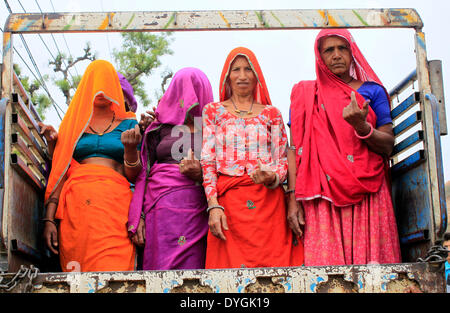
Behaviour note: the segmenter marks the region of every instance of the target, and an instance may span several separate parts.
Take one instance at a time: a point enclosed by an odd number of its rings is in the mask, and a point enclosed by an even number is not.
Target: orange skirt
[[[134,269],[135,253],[134,246],[128,236],[126,225],[129,207],[132,196],[129,183],[124,176],[110,168],[101,165],[87,164],[80,164],[73,162],[68,171],[68,178],[63,187],[57,212],[55,218],[60,219],[59,240],[60,263],[63,271],[79,271],[83,272],[100,271],[130,271]]]
[[[206,259],[206,268],[276,267],[299,266],[303,265],[303,243],[295,237],[288,225],[287,220],[285,200],[282,186],[272,190],[260,184],[254,184],[249,175],[239,176],[233,176],[219,175],[217,185],[218,201],[225,209],[229,230],[224,232],[226,242],[208,232]]]

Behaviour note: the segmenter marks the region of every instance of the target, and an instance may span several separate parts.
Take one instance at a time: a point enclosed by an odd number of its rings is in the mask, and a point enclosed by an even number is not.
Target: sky
[[[174,54],[161,58],[163,65],[145,80],[146,87],[153,100],[155,91],[160,88],[162,72],[168,69],[174,72],[184,67],[197,67],[206,73],[213,87],[214,99],[218,101],[219,80],[220,74],[227,55],[234,47],[244,46],[250,49],[256,54],[266,80],[273,105],[281,110],[285,123],[288,121],[291,89],[296,82],[303,80],[315,79],[314,53],[313,46],[318,30],[267,30],[263,31],[174,32],[170,46]],[[44,0],[7,0],[14,13],[29,12],[54,12],[79,12],[140,11],[239,10],[328,9],[381,8],[415,8],[423,20],[428,60],[443,60],[444,94],[450,96],[450,47],[444,33],[445,22],[450,11],[450,2],[443,0],[418,1],[414,0],[373,0],[369,1],[341,0],[317,0],[313,1],[295,0],[229,0],[225,1],[207,0],[124,1],[91,0],[68,1]],[[415,69],[416,61],[414,50],[414,31],[409,29],[352,29],[351,33],[362,52],[387,89],[391,90],[395,85]],[[45,34],[41,36],[55,56],[58,50],[76,56],[81,55],[86,42],[90,42],[99,59],[106,59],[115,65],[112,55],[113,48],[120,48],[121,40],[119,33],[85,33],[81,34],[54,34],[56,46],[51,35]],[[48,62],[52,57],[36,34],[24,35],[41,74],[55,75],[49,67]],[[445,181],[450,180],[450,136],[442,136],[441,140],[443,152],[444,172]],[[18,36],[14,36],[14,45],[28,65],[33,69],[32,64]],[[49,81],[48,85],[53,97],[61,108],[66,109],[62,95]],[[60,121],[53,109],[49,109],[44,121],[58,128]],[[4,1],[0,1],[0,25],[3,29],[8,13]],[[26,75],[33,77],[17,55],[14,60],[18,63]],[[88,62],[77,64],[74,74],[82,74]],[[450,125],[450,104],[446,104],[446,115]],[[142,112],[146,109],[140,106],[137,113]]]

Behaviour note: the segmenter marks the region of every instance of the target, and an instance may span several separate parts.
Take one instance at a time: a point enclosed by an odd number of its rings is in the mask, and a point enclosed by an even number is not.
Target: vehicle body
[[[443,257],[430,258],[430,250],[442,237],[447,228],[447,216],[440,135],[447,135],[441,65],[439,61],[428,61],[422,20],[414,9],[355,9],[348,10],[215,11],[74,13],[10,14],[4,29],[0,114],[0,196],[0,270],[9,272],[0,276],[5,281],[17,281],[16,285],[3,283],[11,293],[31,286],[27,291],[38,292],[227,292],[233,293],[248,292],[403,292],[407,286],[415,285],[425,292],[445,292]],[[203,31],[297,29],[314,29],[331,27],[360,28],[413,28],[416,51],[416,69],[390,92],[391,98],[397,98],[417,81],[417,90],[396,105],[392,104],[392,115],[394,119],[394,132],[397,139],[391,162],[392,192],[401,243],[403,263],[399,264],[277,268],[202,270],[71,273],[48,272],[49,253],[44,248],[41,238],[42,226],[38,221],[44,216],[43,197],[49,160],[45,140],[39,134],[37,123],[40,119],[27,95],[13,71],[13,36],[26,33],[141,31]],[[42,273],[24,269],[22,265],[38,267]],[[419,257],[429,262],[418,262]]]

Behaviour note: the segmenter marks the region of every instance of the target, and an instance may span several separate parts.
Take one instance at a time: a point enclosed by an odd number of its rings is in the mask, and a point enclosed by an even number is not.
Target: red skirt
[[[225,209],[229,230],[224,231],[226,241],[217,238],[209,231],[207,240],[206,263],[207,268],[276,267],[299,266],[303,265],[303,243],[295,237],[288,225],[287,220],[285,200],[282,186],[272,190],[260,184],[254,184],[249,175],[239,176],[232,176],[220,175],[217,182],[218,201]]]
[[[384,182],[377,193],[368,194],[359,204],[343,207],[337,207],[327,200],[321,199],[302,201],[305,212],[305,231],[304,235],[305,265],[310,266],[368,264],[401,263],[400,247],[396,222],[388,185]]]

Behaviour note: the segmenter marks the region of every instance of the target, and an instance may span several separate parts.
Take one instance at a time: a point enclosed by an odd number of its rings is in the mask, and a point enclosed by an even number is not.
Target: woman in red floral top
[[[203,144],[201,161],[204,179],[203,183],[208,201],[209,223],[206,263],[206,268],[265,267],[298,266],[303,265],[303,243],[295,237],[287,224],[284,193],[280,183],[286,179],[287,171],[287,136],[280,111],[272,105],[261,69],[253,52],[241,47],[230,51],[221,75],[220,102],[207,104],[203,112]]]

